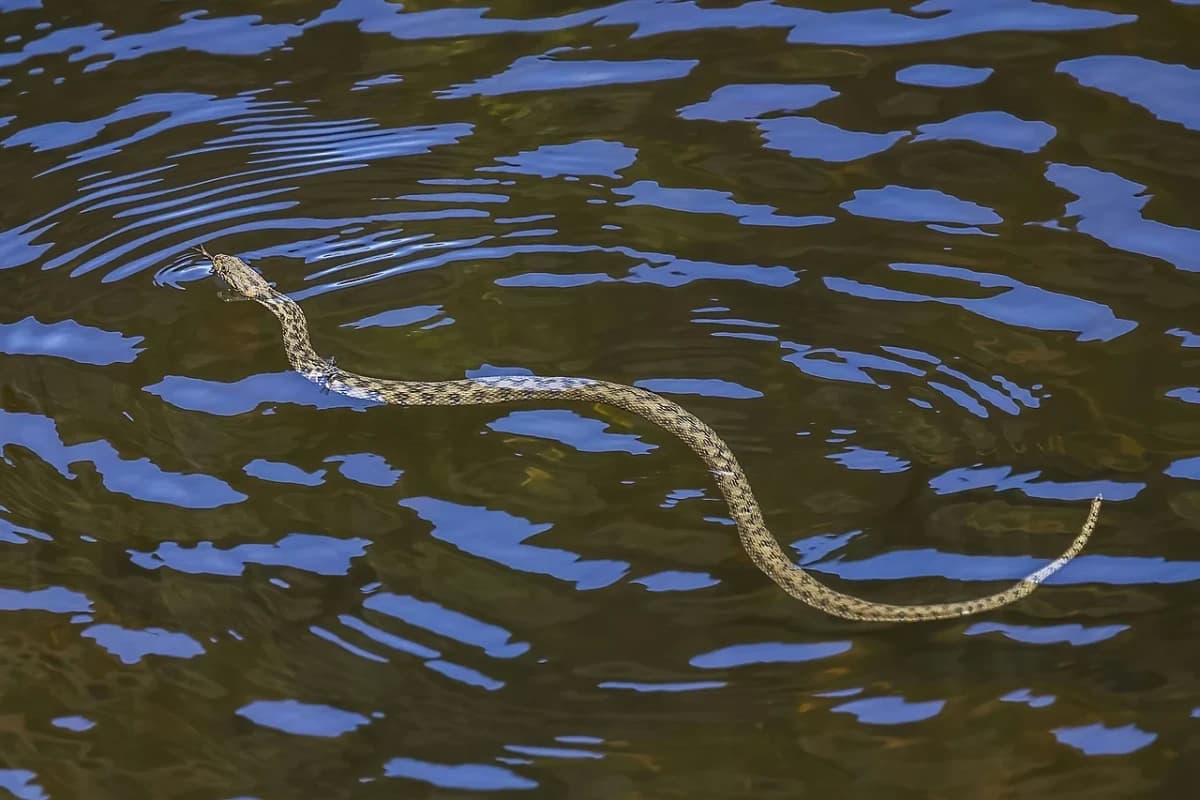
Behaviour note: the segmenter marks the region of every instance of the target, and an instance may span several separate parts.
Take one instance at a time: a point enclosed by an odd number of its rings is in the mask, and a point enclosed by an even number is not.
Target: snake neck
[[[271,312],[277,319],[281,325],[286,354],[290,364],[294,370],[311,379],[316,375],[328,370],[328,363],[321,358],[312,347],[305,315],[294,300],[272,288],[269,292],[261,296],[252,298]]]

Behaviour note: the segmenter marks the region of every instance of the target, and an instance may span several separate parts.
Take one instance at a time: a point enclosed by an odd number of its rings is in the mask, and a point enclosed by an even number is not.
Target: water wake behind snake
[[[237,256],[209,253],[202,246],[197,250],[211,261],[213,273],[225,282],[231,291],[261,304],[281,322],[284,348],[292,369],[324,388],[354,398],[404,406],[427,405],[438,406],[494,404],[534,400],[562,400],[605,404],[628,411],[657,425],[687,444],[710,470],[726,502],[745,551],[756,566],[788,594],[831,615],[852,620],[906,622],[954,618],[995,609],[1025,597],[1083,549],[1096,526],[1102,498],[1096,496],[1079,534],[1058,558],[1001,592],[972,600],[932,604],[898,605],[870,601],[830,589],[791,561],[766,526],[760,508],[742,468],[726,443],[706,424],[679,405],[653,392],[626,385],[584,378],[521,376],[480,378],[433,382],[383,379],[347,372],[317,354],[311,345],[305,314],[295,301],[274,289],[262,276]]]

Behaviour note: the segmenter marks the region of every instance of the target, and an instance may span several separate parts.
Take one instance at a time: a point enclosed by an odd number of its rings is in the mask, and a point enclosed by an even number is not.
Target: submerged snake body
[[[1097,522],[1101,499],[1096,497],[1079,534],[1061,556],[1002,592],[971,600],[937,604],[895,605],[866,600],[828,588],[790,560],[768,529],[747,478],[730,448],[708,425],[677,404],[653,392],[621,384],[582,378],[523,376],[478,378],[435,382],[380,379],[346,371],[318,355],[311,346],[305,314],[294,300],[272,288],[261,275],[239,258],[198,250],[212,261],[212,270],[234,292],[265,306],[280,321],[287,358],[295,371],[322,387],[350,397],[398,405],[481,405],[533,400],[575,401],[606,404],[632,413],[654,423],[687,444],[712,472],[739,532],[742,545],[754,564],[788,594],[828,614],[852,620],[907,622],[960,617],[997,608],[1027,596],[1083,549]]]

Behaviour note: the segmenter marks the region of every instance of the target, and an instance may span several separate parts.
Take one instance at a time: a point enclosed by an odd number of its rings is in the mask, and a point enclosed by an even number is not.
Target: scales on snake
[[[342,370],[333,360],[320,357],[311,346],[305,314],[295,301],[274,289],[260,274],[237,256],[211,254],[203,246],[196,249],[211,261],[212,272],[224,282],[228,291],[261,304],[277,318],[282,327],[284,348],[292,369],[324,389],[351,397],[404,406],[479,405],[535,400],[562,400],[606,404],[632,413],[662,428],[689,446],[712,473],[738,531],[743,548],[756,566],[789,595],[829,614],[847,619],[882,622],[909,622],[955,618],[995,609],[1025,597],[1083,550],[1097,523],[1102,498],[1096,496],[1079,534],[1058,558],[999,593],[966,601],[931,604],[899,605],[870,601],[828,588],[790,560],[768,528],[743,470],[728,445],[709,426],[681,406],[653,392],[631,386],[586,378],[525,376],[495,377],[442,381],[414,381],[377,378]]]

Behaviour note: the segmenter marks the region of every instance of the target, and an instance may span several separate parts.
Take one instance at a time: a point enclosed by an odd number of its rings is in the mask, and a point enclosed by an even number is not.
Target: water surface
[[[328,0],[265,4],[0,0],[0,477],[0,787],[13,797],[462,797],[501,791],[527,797],[1169,797],[1186,793],[1200,739],[1196,588],[1200,575],[1199,405],[1200,193],[1200,9],[1195,2],[1121,3],[937,0],[891,7],[783,2],[449,3]],[[1108,500],[1089,549],[1027,601],[974,619],[918,625],[867,625],[832,619],[785,596],[746,559],[711,479],[685,446],[633,416],[604,407],[548,403],[479,408],[391,409],[327,394],[288,371],[274,319],[254,303],[223,303],[191,245],[247,258],[307,311],[317,349],[358,373],[424,379],[513,374],[581,375],[646,387],[679,401],[721,432],[744,464],[772,529],[795,559],[841,590],[893,603],[965,599],[994,591],[1045,563],[1069,543],[1097,491]]]

